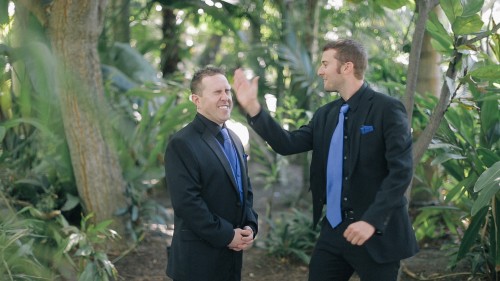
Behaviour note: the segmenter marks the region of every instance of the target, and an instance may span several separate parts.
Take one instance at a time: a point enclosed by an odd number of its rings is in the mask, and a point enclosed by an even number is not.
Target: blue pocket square
[[[360,129],[361,133],[362,134],[366,134],[372,132],[374,130],[373,126],[367,125],[363,125],[363,127],[362,125]]]

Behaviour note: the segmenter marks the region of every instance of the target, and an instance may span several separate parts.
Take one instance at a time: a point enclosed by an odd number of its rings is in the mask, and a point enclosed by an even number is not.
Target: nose
[[[317,71],[317,74],[318,76],[322,76],[324,72],[323,69],[323,68],[324,67],[320,66]]]
[[[226,100],[231,101],[232,99],[232,93],[229,91],[221,95],[221,99],[224,100]]]

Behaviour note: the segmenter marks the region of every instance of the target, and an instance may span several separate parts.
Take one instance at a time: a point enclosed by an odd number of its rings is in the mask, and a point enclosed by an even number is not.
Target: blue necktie
[[[327,164],[327,211],[326,215],[328,220],[333,228],[342,222],[341,207],[342,181],[343,157],[344,119],[344,114],[348,111],[349,107],[348,103],[341,106],[337,125],[332,137],[329,150]]]
[[[241,185],[241,172],[239,168],[239,162],[237,159],[237,154],[229,136],[228,132],[226,128],[222,128],[221,131],[224,141],[223,145],[224,151],[231,165],[232,171],[237,183],[241,202],[243,199],[243,194]]]

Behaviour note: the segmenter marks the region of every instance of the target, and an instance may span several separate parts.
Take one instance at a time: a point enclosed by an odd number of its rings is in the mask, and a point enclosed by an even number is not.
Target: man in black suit
[[[260,105],[257,98],[258,78],[248,82],[241,69],[235,71],[234,86],[239,103],[247,113],[250,125],[278,154],[287,155],[313,150],[310,170],[310,186],[313,202],[313,221],[315,226],[322,215],[323,205],[327,205],[327,215],[321,224],[321,232],[312,255],[309,267],[309,281],[326,280],[347,281],[355,271],[363,281],[388,281],[397,280],[400,261],[413,255],[419,250],[407,209],[408,202],[404,195],[412,179],[412,141],[406,112],[402,103],[396,99],[374,91],[364,80],[364,74],[367,67],[367,56],[363,46],[353,40],[339,40],[325,45],[317,74],[323,79],[325,92],[339,92],[340,98],[319,108],[308,124],[292,132],[283,129]],[[339,142],[331,146],[332,134],[341,123],[344,129]],[[330,159],[329,153],[341,145],[337,166]],[[328,216],[330,208],[337,209],[338,222]],[[327,188],[336,178],[339,182],[337,188]],[[338,190],[338,202],[329,198]],[[334,169],[341,169],[339,176],[333,177]],[[341,106],[344,113],[340,115]]]
[[[246,158],[241,141],[236,134],[226,128],[225,123],[230,117],[233,104],[230,84],[220,68],[208,66],[195,73],[191,83],[192,100],[197,108],[197,113],[193,121],[174,135],[168,144],[165,155],[165,166],[167,186],[169,190],[174,211],[174,232],[171,246],[168,251],[167,275],[177,281],[237,281],[241,280],[242,252],[251,246],[258,229],[257,215],[253,208],[253,194],[248,175]],[[223,140],[222,131],[229,131],[229,139]],[[236,159],[231,166],[229,154],[233,154]],[[226,156],[225,147],[229,149]]]

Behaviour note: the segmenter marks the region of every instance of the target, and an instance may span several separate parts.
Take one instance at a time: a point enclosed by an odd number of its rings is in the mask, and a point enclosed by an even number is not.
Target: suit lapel
[[[246,157],[243,149],[243,145],[238,137],[230,130],[228,130],[228,131],[235,146],[237,151],[237,154],[240,165],[242,186],[244,196],[244,200],[245,199],[248,187],[247,184],[248,184],[246,180],[244,179],[247,179],[247,171],[245,167],[246,163],[245,159],[242,157]]]
[[[228,175],[235,191],[239,193],[235,178],[232,171],[231,166],[220,144],[214,136],[207,130],[205,130],[202,135],[202,138],[214,152],[221,163],[225,171]]]

